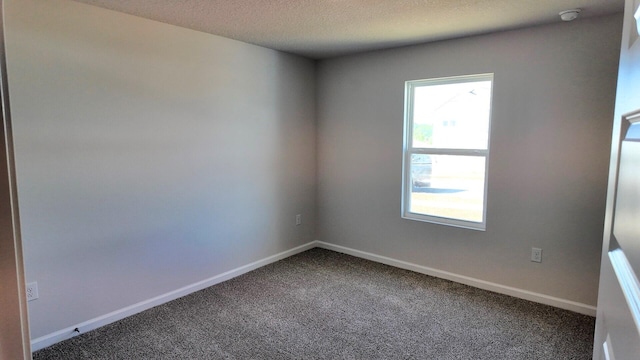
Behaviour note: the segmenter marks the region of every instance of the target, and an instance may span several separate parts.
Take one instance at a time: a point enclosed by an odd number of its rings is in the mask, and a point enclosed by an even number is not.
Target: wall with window
[[[32,339],[54,334],[54,341],[72,335],[71,327],[171,292],[314,240],[315,207],[315,62],[256,46],[69,1],[5,0],[8,71],[11,93],[19,198],[27,282],[38,281],[40,298],[29,303]],[[302,214],[302,225],[295,226],[295,214]]]
[[[485,281],[593,306],[596,302],[605,204],[606,185],[620,36],[621,15],[600,18],[585,18],[578,21],[363,54],[321,61],[319,65],[319,134],[319,240]],[[404,81],[483,73],[494,73],[489,171],[487,195],[486,231],[469,230],[401,218]],[[530,262],[531,247],[543,248],[542,263]]]

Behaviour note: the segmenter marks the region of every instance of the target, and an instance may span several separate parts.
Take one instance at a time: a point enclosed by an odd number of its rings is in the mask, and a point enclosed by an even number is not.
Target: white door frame
[[[4,27],[4,1],[0,0],[0,103],[2,108],[0,112],[2,120],[0,147],[0,271],[0,335],[0,359],[31,359],[30,336],[29,332],[25,286],[25,281],[17,197],[10,110],[6,65]]]

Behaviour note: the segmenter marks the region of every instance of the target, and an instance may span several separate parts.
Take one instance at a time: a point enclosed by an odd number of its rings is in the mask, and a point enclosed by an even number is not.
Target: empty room
[[[636,0],[447,1],[333,0],[273,1],[186,0],[3,0],[1,57],[3,117],[1,359],[640,359],[640,229],[636,220],[640,214],[640,148],[640,2]]]

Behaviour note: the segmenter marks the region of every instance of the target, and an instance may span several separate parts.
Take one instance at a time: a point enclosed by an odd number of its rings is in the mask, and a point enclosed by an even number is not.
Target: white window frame
[[[487,197],[489,166],[492,109],[494,77],[493,73],[480,74],[405,81],[405,90],[404,129],[402,197],[402,218],[482,231],[486,231],[487,205]],[[452,84],[478,81],[491,81],[491,91],[487,149],[457,149],[435,148],[413,148],[413,119],[414,107],[413,102],[415,89],[422,86]],[[416,213],[411,212],[411,154],[480,156],[485,158],[485,164],[482,217],[482,221],[478,222]]]

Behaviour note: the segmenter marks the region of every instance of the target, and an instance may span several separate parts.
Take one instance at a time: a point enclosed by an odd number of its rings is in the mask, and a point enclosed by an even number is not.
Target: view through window
[[[403,199],[403,217],[413,219],[483,230],[485,226],[487,171],[489,152],[491,101],[493,74],[483,74],[437,79],[408,81],[406,84],[405,139]]]

